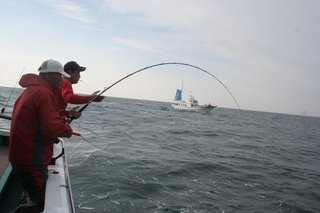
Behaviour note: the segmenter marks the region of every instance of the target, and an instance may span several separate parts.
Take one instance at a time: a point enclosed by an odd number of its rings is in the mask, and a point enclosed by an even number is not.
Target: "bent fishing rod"
[[[85,110],[96,98],[100,96],[108,90],[117,84],[126,79],[138,73],[151,68],[160,66],[169,65],[179,65],[191,67],[206,73],[215,79],[226,89],[233,99],[237,106],[240,111],[241,109],[237,101],[231,92],[223,82],[215,76],[209,72],[197,66],[186,63],[174,62],[167,62],[165,63],[160,63],[149,66],[143,68],[133,72],[115,82],[108,87],[107,87],[95,96],[86,104],[80,108],[78,112],[81,112]],[[70,124],[71,122],[74,119],[71,119]]]

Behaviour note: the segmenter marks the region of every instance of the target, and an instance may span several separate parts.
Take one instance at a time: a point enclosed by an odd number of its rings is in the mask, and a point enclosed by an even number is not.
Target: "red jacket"
[[[72,129],[61,117],[58,110],[57,105],[52,88],[49,83],[37,75],[33,74],[27,74],[22,76],[19,83],[21,86],[26,88],[20,96],[15,102],[12,116],[10,136],[9,155],[9,161],[12,163],[22,165],[46,165],[51,162],[53,153],[53,143],[57,137],[71,137],[72,133]]]
[[[58,102],[59,107],[60,111],[61,111],[65,110],[68,104],[68,103],[75,104],[84,104],[89,102],[91,98],[91,96],[87,95],[83,96],[81,95],[77,95],[73,93],[73,90],[71,82],[67,79],[63,77],[63,80],[61,90],[59,90],[55,91],[55,95]]]

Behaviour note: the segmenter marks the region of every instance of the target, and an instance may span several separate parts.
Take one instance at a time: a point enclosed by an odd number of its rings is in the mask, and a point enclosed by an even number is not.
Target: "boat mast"
[[[182,80],[181,91],[181,101],[183,101],[183,84],[184,82]]]

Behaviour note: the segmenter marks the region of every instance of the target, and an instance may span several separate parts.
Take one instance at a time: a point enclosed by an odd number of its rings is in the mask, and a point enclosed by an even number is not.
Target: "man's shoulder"
[[[62,89],[67,88],[73,87],[72,86],[72,85],[70,81],[68,79],[64,78],[63,77],[62,84]]]
[[[62,77],[62,83],[65,84],[71,84],[71,82],[69,81],[70,80],[64,77]]]

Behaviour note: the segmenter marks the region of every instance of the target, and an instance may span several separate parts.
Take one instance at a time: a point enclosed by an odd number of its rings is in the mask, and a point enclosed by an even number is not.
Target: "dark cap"
[[[73,61],[71,61],[69,62],[64,65],[64,71],[68,73],[71,71],[85,71],[86,69],[86,67],[84,67],[80,66],[77,62]]]

